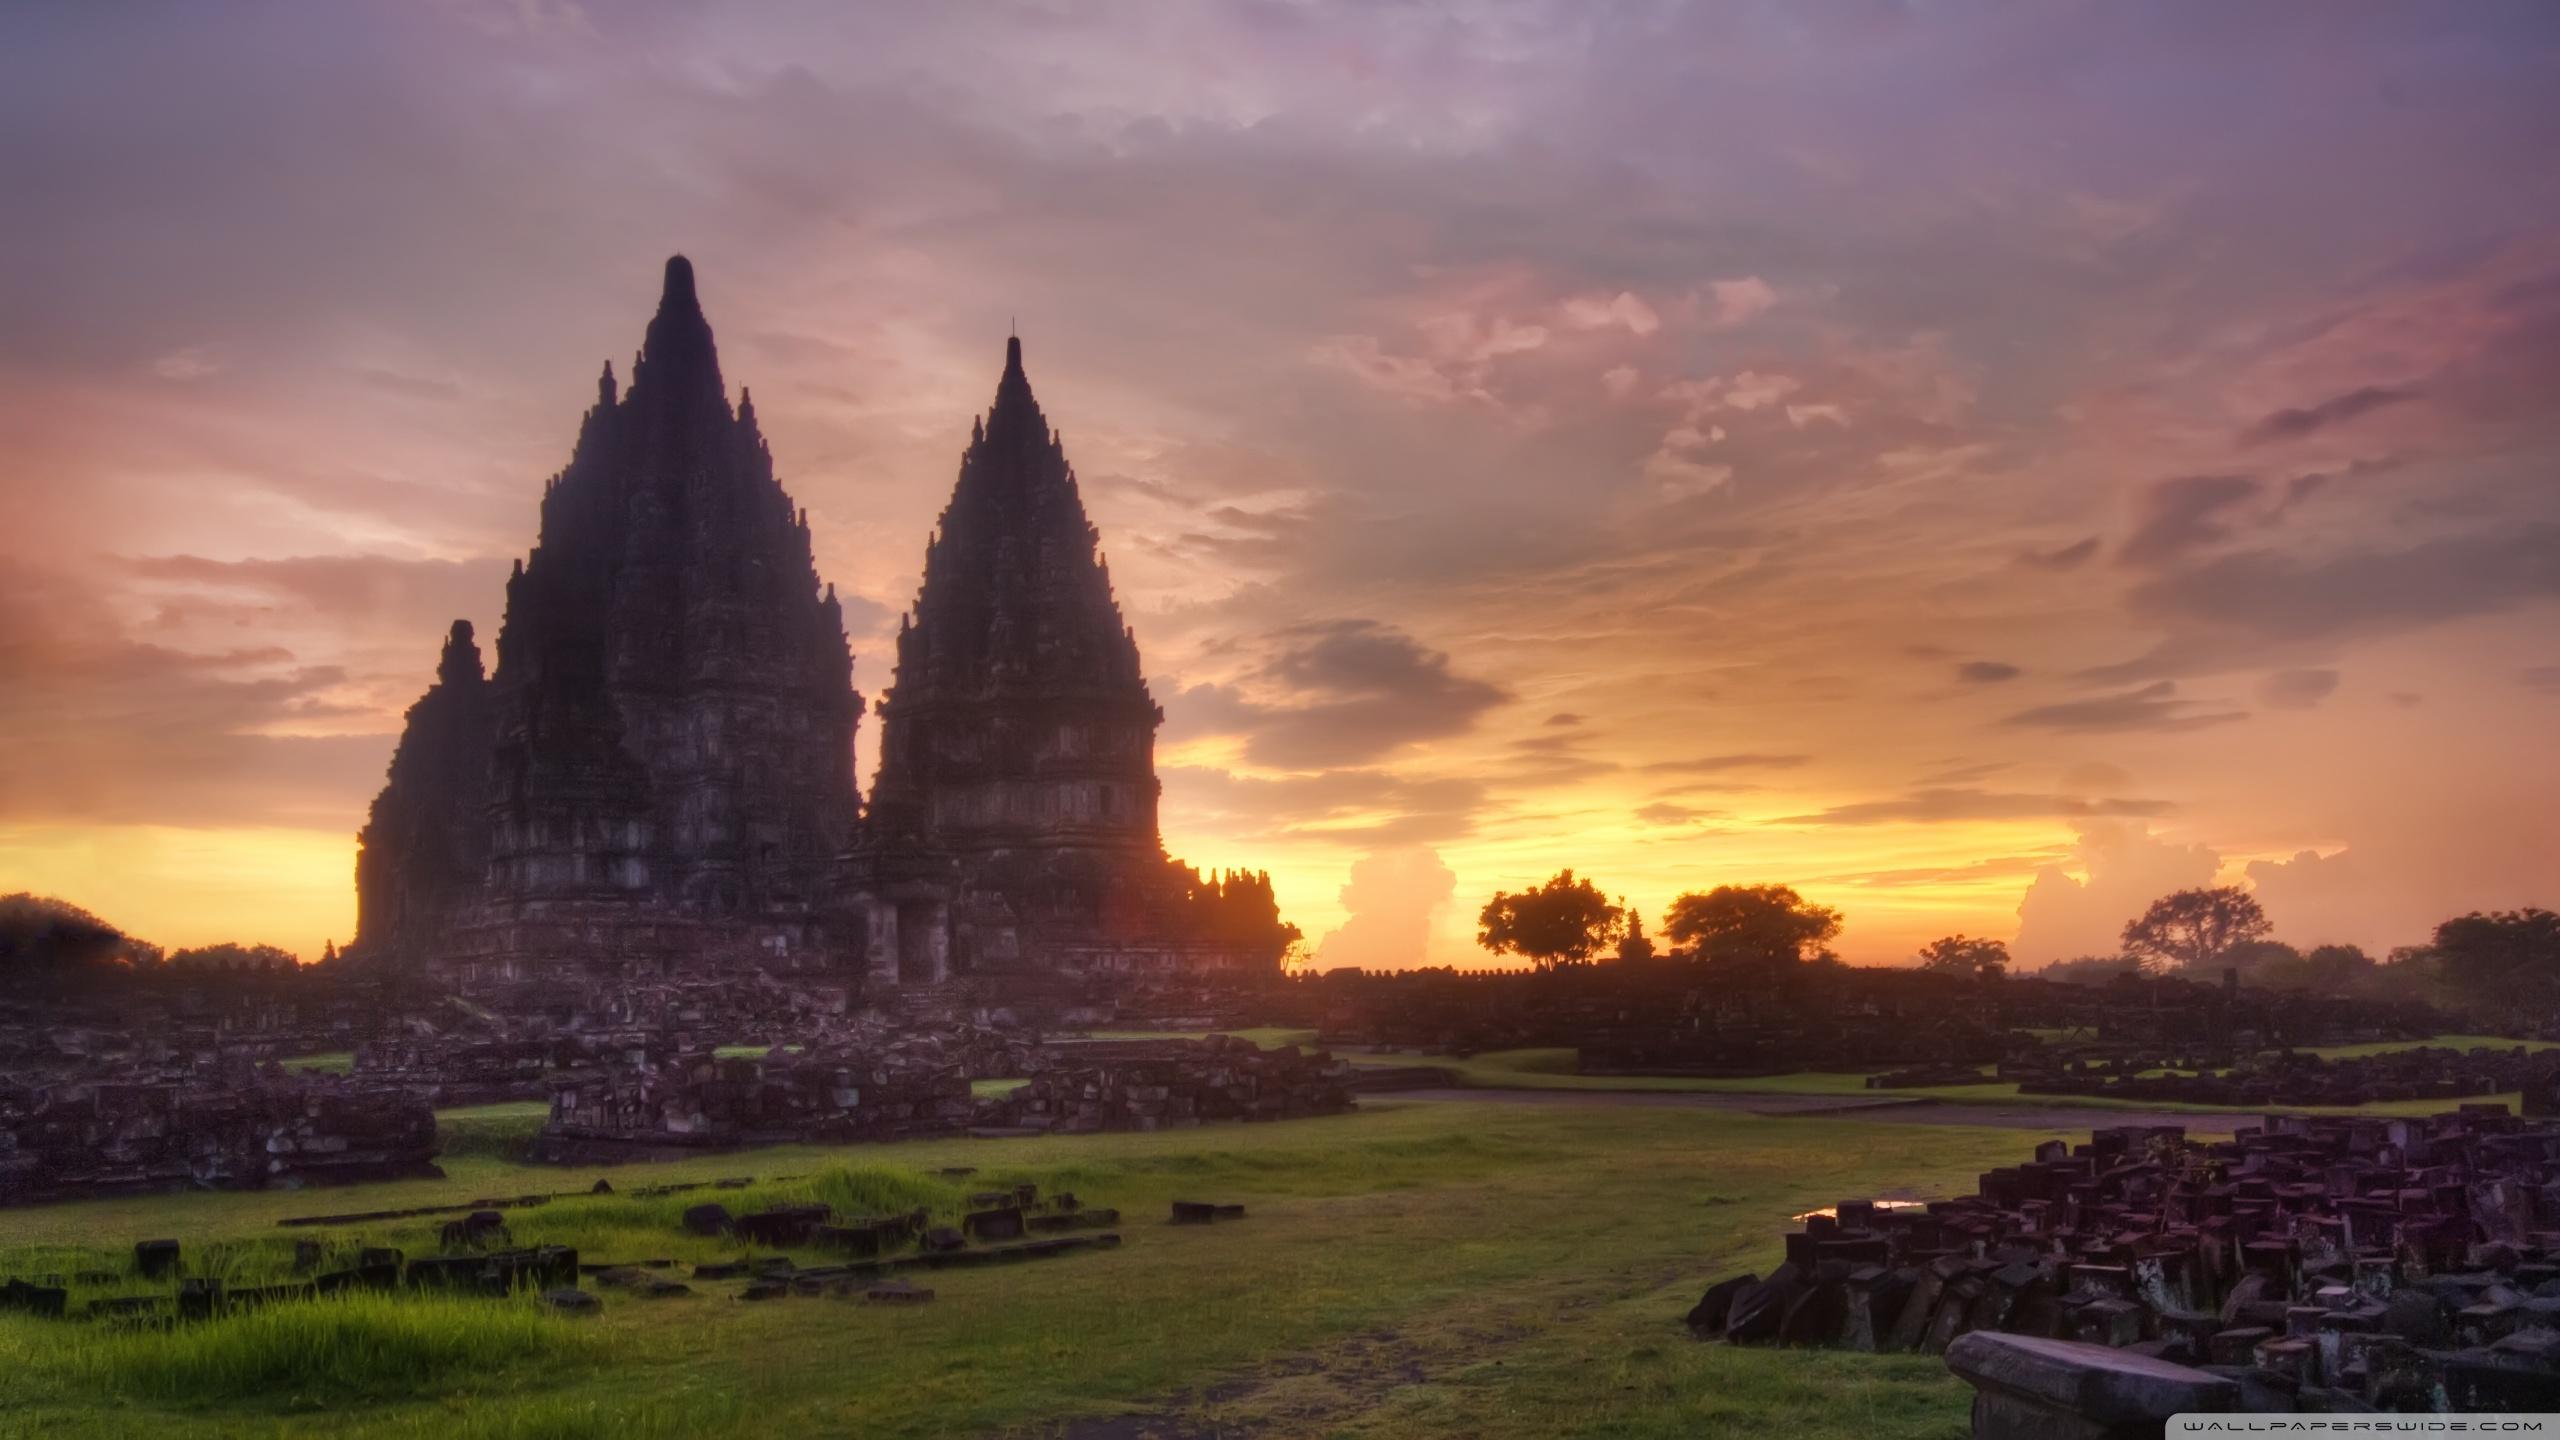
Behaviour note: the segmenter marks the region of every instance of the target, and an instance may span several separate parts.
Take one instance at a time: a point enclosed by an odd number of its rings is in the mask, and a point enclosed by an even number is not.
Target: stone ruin
[[[359,842],[355,961],[391,974],[511,979],[591,966],[738,976],[772,969],[835,976],[878,997],[958,979],[1224,971],[1275,974],[1289,939],[1266,874],[1205,874],[1168,857],[1161,841],[1153,744],[1161,722],[1062,443],[1032,394],[1018,339],[1010,341],[992,405],[968,439],[880,700],[881,763],[865,805],[852,766],[860,716],[840,600],[815,569],[809,518],[784,489],[749,395],[731,402],[690,261],[672,256],[627,390],[606,366],[563,469],[544,486],[538,540],[508,582],[492,670],[467,623],[447,631],[433,683],[413,708]]]
[[[974,1116],[970,1077],[961,1065],[893,1051],[820,1050],[726,1057],[705,1051],[678,1055],[661,1064],[613,1065],[554,1085],[551,1113],[529,1158],[546,1163],[615,1163],[761,1145],[896,1140],[960,1133]]]
[[[1353,1108],[1350,1066],[1321,1051],[1306,1055],[1292,1048],[1265,1050],[1237,1037],[1212,1036],[1197,1041],[1121,1042],[1057,1047],[1053,1069],[980,1107],[979,1126],[1070,1133],[1181,1128],[1208,1122],[1296,1118],[1341,1113]]]
[[[850,1046],[776,1051],[760,1056],[678,1055],[663,1063],[606,1066],[554,1081],[552,1110],[530,1158],[547,1163],[611,1163],[770,1144],[881,1141],[970,1133],[1005,1134],[1175,1128],[1209,1122],[1274,1119],[1341,1113],[1351,1108],[1350,1067],[1326,1055],[1264,1050],[1236,1037],[1138,1042],[1084,1042],[1036,1048],[967,1026]],[[974,1098],[971,1081],[1028,1077],[1001,1097]]]
[[[2180,1371],[2235,1402],[2215,1408],[2279,1411],[2560,1410],[2560,1125],[2509,1115],[2502,1105],[2473,1105],[2431,1119],[2274,1117],[2223,1142],[2190,1142],[2180,1127],[2100,1128],[2085,1145],[2046,1142],[2028,1163],[1983,1174],[1976,1194],[1914,1207],[1854,1201],[1808,1216],[1770,1276],[1740,1276],[1711,1285],[1687,1319],[1693,1332],[1739,1344],[1788,1344],[1973,1356],[2002,1396],[1994,1411],[2030,1410],[2051,1366],[2077,1366],[2097,1394],[2113,1371],[2070,1345],[2125,1352],[2125,1369],[2152,1376]],[[1976,1434],[2109,1433],[2124,1417],[2110,1412],[2041,1431],[2020,1427]],[[2012,1337],[2040,1342],[2024,1349],[1985,1343]]]
[[[175,1189],[254,1189],[437,1176],[435,1114],[420,1097],[395,1088],[353,1086],[320,1077],[238,1073],[140,1081],[108,1075],[59,1074],[40,1081],[0,1080],[0,1206]]]
[[[2002,1063],[2000,1079],[2017,1081],[2021,1094],[2084,1096],[2128,1101],[2249,1107],[2353,1106],[2391,1101],[2454,1101],[2466,1097],[2537,1090],[2539,1079],[2555,1068],[2554,1062],[2518,1046],[2507,1048],[2476,1047],[2466,1052],[2434,1046],[2333,1059],[2300,1052],[2238,1057],[2227,1069],[2196,1065],[2191,1058],[2138,1054],[2107,1060],[2054,1062],[2044,1057]]]

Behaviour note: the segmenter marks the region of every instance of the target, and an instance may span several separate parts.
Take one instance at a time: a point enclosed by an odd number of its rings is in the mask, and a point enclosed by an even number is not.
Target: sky
[[[0,889],[59,894],[163,945],[264,940],[310,955],[353,930],[353,836],[451,619],[495,633],[507,574],[607,359],[628,366],[671,252],[691,256],[731,386],[746,386],[848,616],[859,687],[874,696],[932,524],[1018,324],[1031,378],[1075,465],[1159,701],[1167,847],[1196,865],[1267,869],[1322,965],[1470,964],[1483,899],[1572,866],[1651,917],[1681,891],[1778,881],[1845,912],[1844,958],[1888,964],[1951,932],[2006,938],[2024,963],[2101,952],[2153,896],[2210,881],[2252,887],[2286,940],[2388,949],[2465,910],[2560,900],[2560,8],[2529,4],[1192,4],[245,3],[12,6],[0,27]]]

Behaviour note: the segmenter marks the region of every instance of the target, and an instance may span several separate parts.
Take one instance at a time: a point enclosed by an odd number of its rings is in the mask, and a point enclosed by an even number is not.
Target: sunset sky
[[[0,20],[0,889],[60,894],[162,944],[268,940],[311,955],[353,930],[352,838],[452,618],[495,636],[504,580],[608,358],[626,375],[670,252],[692,257],[731,387],[746,386],[848,614],[860,688],[874,696],[932,524],[1018,321],[1033,382],[1075,465],[1160,702],[1167,845],[1194,864],[1268,868],[1323,964],[1479,963],[1472,918],[1486,896],[1573,865],[1652,915],[1680,890],[1778,880],[1845,911],[1844,956],[1882,964],[1952,930],[2010,938],[2026,962],[2102,950],[2150,897],[2217,878],[2254,886],[2286,940],[2408,944],[2454,912],[2560,900],[2560,15],[2551,4],[1120,4],[309,4],[18,6]]]

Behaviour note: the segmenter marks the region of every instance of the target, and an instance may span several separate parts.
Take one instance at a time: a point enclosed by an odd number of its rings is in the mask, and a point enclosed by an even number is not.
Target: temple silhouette
[[[675,256],[626,391],[607,365],[566,467],[545,486],[537,544],[511,577],[491,675],[466,621],[449,632],[433,684],[414,706],[359,841],[357,962],[458,976],[530,978],[559,970],[842,970],[875,990],[929,988],[953,979],[1275,969],[1288,939],[1265,874],[1203,875],[1166,856],[1160,837],[1153,737],[1161,721],[1061,443],[1035,400],[1014,338],[989,413],[973,428],[879,707],[882,759],[866,808],[853,769],[853,741],[862,713],[839,603],[816,572],[807,520],[778,482],[747,391],[731,409],[689,261]]]

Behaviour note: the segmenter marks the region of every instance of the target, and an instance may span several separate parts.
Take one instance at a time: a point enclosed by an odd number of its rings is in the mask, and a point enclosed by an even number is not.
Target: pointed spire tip
[[[693,267],[688,258],[680,253],[669,257],[665,266],[661,305],[662,310],[679,306],[698,308]]]

